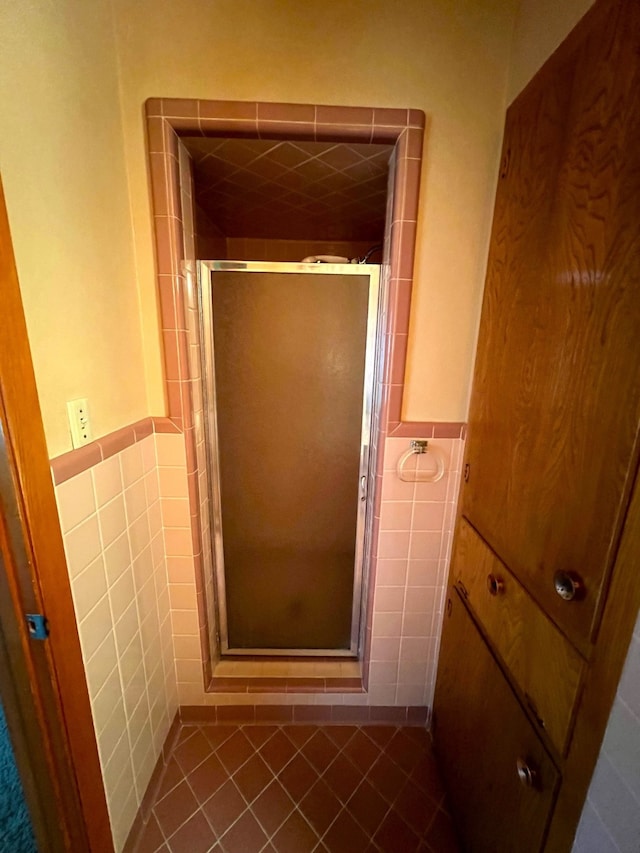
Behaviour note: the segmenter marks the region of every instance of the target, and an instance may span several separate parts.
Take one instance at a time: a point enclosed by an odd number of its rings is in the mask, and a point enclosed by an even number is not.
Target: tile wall
[[[381,450],[387,432],[401,426],[401,404],[406,351],[425,115],[419,111],[303,105],[169,99],[148,99],[147,107],[150,177],[153,204],[161,325],[163,337],[169,419],[185,432],[196,589],[200,627],[202,665],[207,682],[213,663],[210,650],[216,646],[206,640],[214,636],[213,597],[209,595],[210,575],[205,569],[206,521],[198,517],[206,499],[205,474],[200,464],[198,406],[199,377],[192,376],[194,336],[189,326],[194,289],[182,265],[194,255],[194,197],[190,166],[180,136],[225,136],[245,138],[306,138],[318,141],[362,141],[394,145],[389,165],[386,224],[382,268],[383,293],[387,294],[385,335],[380,350],[372,449],[372,458],[382,460]],[[367,628],[364,638],[364,676],[368,675],[372,634],[373,586],[367,592]]]
[[[226,257],[232,260],[245,260],[283,262],[300,262],[306,257],[316,255],[331,255],[350,258],[364,256],[374,245],[371,241],[357,242],[333,241],[334,242],[272,239],[226,238]],[[380,260],[380,252],[371,257],[371,262],[377,264]]]
[[[430,445],[441,452],[445,461],[445,474],[438,482],[405,482],[396,474],[398,461],[409,447],[411,439],[390,437],[386,441],[385,446],[378,542],[372,637],[370,657],[369,692],[371,704],[432,706],[444,600],[463,455],[463,438],[429,439]],[[433,455],[412,455],[402,468],[408,476],[429,476],[435,470]]]
[[[184,227],[179,169],[180,136],[225,136],[239,138],[297,139],[383,143],[395,146],[389,167],[392,178],[385,237],[386,250],[384,262],[389,295],[389,324],[385,333],[388,373],[383,377],[385,402],[382,421],[391,428],[401,423],[401,402],[407,342],[425,118],[421,111],[408,109],[361,108],[300,104],[287,104],[151,98],[146,102],[151,190],[153,203],[161,324],[164,334],[167,393],[170,419],[188,431],[193,427],[189,393],[185,393],[183,370],[188,370],[185,349],[172,339],[184,329],[181,265],[185,258]]]
[[[206,430],[204,409],[205,391],[202,376],[201,357],[200,306],[194,262],[198,256],[196,248],[201,242],[201,235],[198,231],[191,161],[190,155],[182,142],[178,141],[178,178],[181,196],[182,222],[182,233],[186,266],[184,273],[183,309],[187,334],[188,354],[188,374],[183,378],[190,386],[193,425],[191,478],[189,484],[191,500],[192,529],[198,530],[199,536],[196,561],[202,559],[202,566],[209,567],[213,565],[213,545],[210,526],[209,486],[205,437]],[[196,589],[202,595],[201,608],[206,614],[206,620],[200,620],[200,634],[203,680],[206,684],[211,677],[212,669],[219,660],[216,621],[216,603],[213,572],[207,569],[198,571],[194,561],[195,575],[193,579]]]
[[[121,850],[144,794],[178,706],[174,647],[184,653],[194,631],[197,639],[198,623],[191,588],[183,585],[175,564],[190,558],[190,534],[185,536],[184,525],[188,512],[183,435],[151,434],[59,484],[55,488],[83,655],[115,846]]]
[[[365,704],[389,706],[430,706],[433,692],[439,630],[462,452],[462,425],[410,425],[399,423],[400,396],[406,346],[411,272],[398,256],[390,266],[391,255],[398,252],[400,230],[415,224],[406,220],[417,204],[417,187],[402,191],[400,204],[394,189],[399,158],[403,188],[407,171],[416,177],[420,151],[415,140],[403,137],[391,164],[388,209],[389,227],[383,275],[390,297],[384,309],[383,326],[388,330],[380,355],[387,354],[386,368],[380,371],[379,380],[384,406],[377,421],[373,449],[385,456],[384,471],[379,468],[372,568],[375,590],[370,599],[369,621],[371,629],[366,638],[364,673],[369,689],[365,694],[344,693],[246,692],[204,692],[207,677],[205,641],[198,656],[192,643],[186,658],[177,650],[179,702],[184,705],[293,704]],[[169,374],[188,384],[192,411],[195,477],[191,476],[192,506],[200,506],[200,554],[195,557],[205,567],[211,565],[211,539],[208,527],[208,496],[204,461],[203,400],[198,353],[199,331],[195,282],[188,272],[184,278],[182,325],[187,331],[190,371],[185,374],[178,364]],[[198,239],[190,156],[180,139],[172,136],[179,198],[173,206],[181,215],[174,221],[179,230],[174,242],[186,260],[195,260]],[[395,471],[397,459],[408,447],[410,437],[432,438],[446,455],[446,472],[440,483],[415,485],[399,481]],[[233,248],[247,256],[260,252],[272,256],[301,258],[314,248],[295,241],[229,240]],[[204,597],[210,648],[215,648],[215,614],[212,572],[205,570],[189,577],[185,570],[182,581]],[[407,277],[391,284],[392,268]],[[425,456],[419,462],[420,466],[429,466],[433,457]],[[284,677],[300,674],[294,664]],[[385,440],[387,428],[394,430],[393,437]],[[181,293],[179,287],[174,296],[176,306]],[[409,464],[419,465],[417,456]],[[356,254],[364,247],[353,246]]]
[[[331,241],[335,239],[380,242],[384,228],[387,167],[393,144],[329,140],[249,138],[229,138],[200,135],[182,138],[194,162],[197,202],[227,236],[274,239]],[[305,111],[310,119],[314,115],[315,109],[307,107]]]
[[[639,615],[606,731],[599,759],[593,776],[573,847],[573,853],[634,853],[640,849],[640,619]]]
[[[195,641],[197,626],[189,621],[190,641],[184,636],[175,639],[178,697],[180,705],[258,705],[359,704],[381,706],[431,706],[433,695],[443,603],[463,453],[463,439],[435,438],[430,440],[444,455],[446,473],[437,483],[410,483],[399,480],[396,470],[398,459],[409,447],[409,438],[387,438],[386,443],[377,551],[377,571],[373,608],[373,620],[368,693],[222,692],[204,692],[199,645]],[[184,595],[195,596],[195,581],[188,555],[171,553],[167,557],[170,582],[179,583]],[[412,456],[406,467],[406,471],[427,472],[433,470],[433,455]],[[282,664],[281,676],[295,675],[295,664]],[[180,613],[173,625],[181,626],[188,615]],[[193,609],[188,618],[195,620],[198,613]],[[173,440],[180,436],[161,436]],[[183,547],[189,546],[185,535]]]
[[[197,250],[194,256],[201,259],[212,260],[223,260],[229,257],[234,257],[228,254],[228,246],[227,239],[205,211],[194,202],[194,212],[197,223],[196,232],[197,230]]]

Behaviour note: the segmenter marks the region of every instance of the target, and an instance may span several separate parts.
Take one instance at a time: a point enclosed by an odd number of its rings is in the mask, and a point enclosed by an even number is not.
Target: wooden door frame
[[[36,661],[32,660],[29,648],[25,647],[24,608],[29,606],[22,595],[19,578],[28,562],[20,529],[15,526],[19,520],[4,437],[3,425],[0,421],[0,696],[5,712],[10,738],[34,833],[39,850],[57,852],[68,850],[71,840],[63,814],[74,809],[75,785],[70,786],[66,764],[61,768],[65,785],[58,784],[57,773],[51,770],[51,749],[43,724],[43,714],[49,715],[49,710],[31,687],[38,677],[36,670],[41,668],[42,657],[36,648]]]
[[[2,665],[0,689],[20,773],[40,850],[112,853],[113,843],[81,649],[56,504],[2,186],[0,182],[0,291],[3,305],[0,333],[0,599],[0,661]],[[45,641],[30,639],[24,615],[29,612],[44,613],[50,625],[50,635]]]

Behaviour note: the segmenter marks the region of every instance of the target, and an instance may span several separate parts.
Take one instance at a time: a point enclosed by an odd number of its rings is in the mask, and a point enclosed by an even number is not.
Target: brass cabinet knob
[[[504,592],[504,583],[503,578],[497,577],[493,574],[489,574],[487,578],[487,587],[489,592],[492,596],[496,596],[499,594]]]
[[[584,586],[580,577],[576,574],[572,572],[557,571],[554,575],[554,585],[556,593],[565,601],[570,601],[579,599],[583,596],[584,590]]]
[[[521,784],[525,787],[534,788],[536,785],[538,775],[536,770],[523,758],[518,758],[516,764],[518,779]]]

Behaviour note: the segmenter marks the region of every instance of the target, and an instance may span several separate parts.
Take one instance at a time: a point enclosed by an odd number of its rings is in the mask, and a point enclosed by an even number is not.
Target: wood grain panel
[[[542,71],[509,110],[494,222],[467,447],[469,481],[463,492],[463,511],[486,540],[569,637],[586,653],[599,614],[601,590],[613,562],[637,456],[637,427],[640,420],[640,361],[636,353],[640,332],[640,150],[638,128],[640,109],[640,58],[638,54],[640,3],[607,3],[585,36]],[[553,577],[555,570],[573,571],[583,578],[587,594],[578,602],[565,603],[554,591]]]
[[[454,811],[454,817],[468,853],[536,853],[540,851],[558,785],[558,773],[456,592],[450,588],[443,630],[443,643],[435,697],[435,743]],[[536,770],[537,778],[534,787],[524,787],[518,779],[516,763],[520,757]]]
[[[559,753],[563,752],[567,742],[574,706],[585,664],[580,656],[529,596],[515,578],[486,545],[469,524],[461,520],[452,561],[451,580],[458,584],[496,651],[508,669],[516,685],[520,689],[537,721]],[[490,594],[486,579],[492,574],[505,585],[497,595]]]
[[[568,758],[563,767],[563,781],[550,829],[547,847],[549,853],[571,850],[574,835],[597,760],[627,654],[640,605],[640,482],[637,478],[636,483],[626,520],[596,647],[587,673]]]

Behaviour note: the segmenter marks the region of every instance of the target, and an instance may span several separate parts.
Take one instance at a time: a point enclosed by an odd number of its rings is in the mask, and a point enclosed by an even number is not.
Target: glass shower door
[[[279,652],[301,651],[354,652],[354,619],[359,615],[359,592],[368,452],[373,346],[378,289],[368,273],[276,271],[301,265],[260,265],[261,271],[214,269],[210,277],[212,366],[210,402],[215,406],[216,433],[214,459],[218,491],[218,525],[224,570],[219,582],[223,651]]]

